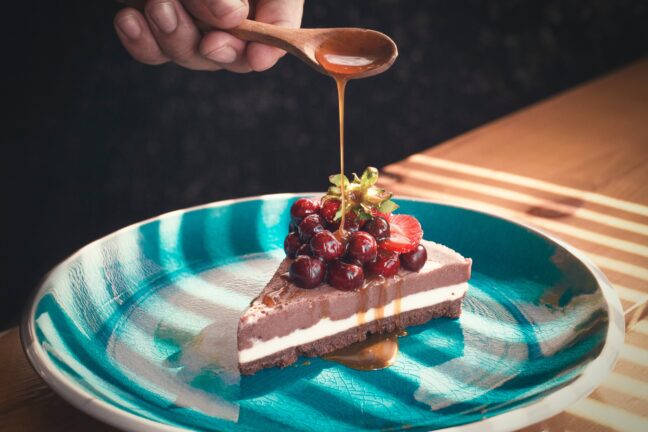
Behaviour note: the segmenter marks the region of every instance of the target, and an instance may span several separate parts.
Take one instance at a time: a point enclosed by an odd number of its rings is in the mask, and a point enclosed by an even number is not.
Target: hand
[[[199,31],[199,25],[203,24],[220,29],[227,29],[235,27],[249,17],[261,22],[294,28],[298,28],[301,23],[304,0],[253,0],[250,5],[247,0],[147,0],[139,2],[143,5],[142,12],[132,7],[127,7],[119,11],[115,16],[114,23],[117,34],[127,51],[137,60],[146,64],[158,65],[171,61],[189,69],[214,71],[224,69],[234,72],[243,73],[251,71],[261,71],[271,68],[286,52],[282,50],[255,42],[245,42],[221,30]],[[135,4],[133,0],[127,4]]]

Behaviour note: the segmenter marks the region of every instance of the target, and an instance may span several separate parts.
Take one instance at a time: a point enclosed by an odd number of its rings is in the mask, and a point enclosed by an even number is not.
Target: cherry
[[[289,273],[290,279],[299,287],[307,289],[315,288],[317,286],[323,281],[325,273],[325,265],[321,260],[306,256],[299,256],[290,264]]]
[[[289,224],[289,232],[291,233],[296,232],[298,228],[298,224],[296,220],[291,220],[291,222]]]
[[[297,233],[291,231],[286,237],[284,241],[284,249],[286,256],[290,258],[294,258],[298,249],[302,246],[302,244]]]
[[[313,254],[310,246],[307,242],[306,244],[302,244],[297,251],[296,250],[295,256],[311,256],[312,258]]]
[[[363,230],[367,232],[373,236],[377,241],[381,241],[390,237],[390,226],[388,221],[381,216],[374,217],[364,225]]]
[[[299,224],[298,229],[300,240],[304,243],[308,242],[312,237],[315,234],[324,230],[322,219],[318,214],[312,214],[308,216]]]
[[[309,215],[318,213],[320,206],[320,201],[316,199],[308,198],[301,198],[296,201],[293,204],[290,211],[291,217],[298,223]]]
[[[347,253],[351,259],[361,263],[371,262],[375,260],[377,253],[377,243],[374,237],[368,233],[363,231],[358,231],[350,234],[348,241],[348,248]]]
[[[357,265],[347,263],[337,260],[330,263],[328,267],[328,282],[336,289],[344,291],[350,291],[361,287],[364,280],[364,273],[363,268]]]
[[[400,255],[400,259],[403,267],[409,270],[417,272],[424,266],[427,260],[427,251],[425,247],[419,244],[413,251]]]
[[[315,234],[310,241],[310,246],[313,256],[322,258],[325,261],[331,261],[340,257],[344,251],[344,245],[338,240],[334,234],[329,231],[325,230]]]
[[[340,207],[341,203],[338,199],[328,199],[323,201],[321,205],[320,214],[326,223],[331,224],[335,224],[335,216]]]
[[[381,250],[374,261],[365,264],[365,268],[370,274],[388,277],[396,275],[400,268],[400,262],[398,253]]]
[[[357,218],[354,213],[350,212],[345,215],[344,231],[348,233],[359,231],[361,227],[361,223]],[[336,228],[339,228],[340,222],[339,220],[336,224]]]

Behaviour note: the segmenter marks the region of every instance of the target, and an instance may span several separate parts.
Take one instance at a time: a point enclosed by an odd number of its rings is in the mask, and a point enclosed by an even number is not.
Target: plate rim
[[[609,319],[605,343],[599,355],[588,364],[578,378],[571,383],[527,405],[487,418],[473,422],[441,429],[434,429],[435,432],[480,432],[486,430],[493,432],[515,430],[534,424],[558,414],[577,401],[583,399],[593,392],[612,371],[619,357],[625,335],[625,320],[620,299],[605,275],[584,252],[563,240],[532,224],[516,220],[481,209],[441,200],[434,200],[400,194],[395,200],[406,200],[446,206],[484,214],[527,229],[556,243],[580,260],[592,274],[600,287],[607,306]],[[60,372],[37,341],[33,318],[37,303],[45,291],[45,283],[53,272],[78,255],[102,241],[126,231],[153,221],[196,210],[226,206],[246,201],[315,196],[322,195],[320,192],[266,194],[222,200],[170,211],[130,224],[86,244],[62,260],[43,276],[30,297],[21,318],[19,330],[22,349],[32,367],[45,382],[60,396],[79,410],[108,424],[124,430],[136,432],[142,431],[187,432],[188,428],[158,422],[121,409],[96,397]]]

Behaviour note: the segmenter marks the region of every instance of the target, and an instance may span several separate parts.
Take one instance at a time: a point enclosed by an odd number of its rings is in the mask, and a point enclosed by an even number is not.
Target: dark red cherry
[[[308,198],[301,198],[296,201],[293,204],[290,211],[291,217],[298,223],[309,215],[318,213],[320,209],[320,202],[318,199]]]
[[[291,263],[289,270],[289,276],[292,282],[301,288],[310,289],[315,287],[322,283],[325,273],[325,264],[319,259],[306,256],[299,256]]]
[[[298,229],[299,236],[300,240],[304,243],[308,242],[315,234],[324,230],[322,219],[319,215],[313,214],[308,216],[299,224]]]
[[[374,261],[365,264],[365,268],[367,272],[373,275],[378,275],[388,277],[396,275],[400,268],[400,262],[398,253],[380,250]]]
[[[336,199],[328,199],[323,201],[321,205],[320,214],[326,223],[331,224],[335,223],[334,219],[336,214],[340,207],[340,201]]]
[[[357,265],[346,263],[339,260],[331,262],[328,266],[328,282],[336,289],[344,291],[350,291],[361,287],[364,280],[364,273],[363,268]]]
[[[361,226],[360,221],[354,216],[356,215],[352,213],[348,213],[345,217],[345,221],[344,228],[345,231],[350,233],[355,232],[360,230]]]
[[[331,261],[340,257],[344,251],[344,245],[338,240],[334,234],[326,230],[316,233],[310,241],[310,247],[314,256],[322,258],[325,261]]]
[[[363,231],[358,231],[350,234],[348,241],[348,246],[347,253],[351,259],[361,263],[371,262],[371,261],[375,260],[377,253],[377,243],[374,237],[368,233]]]
[[[301,242],[297,233],[293,232],[287,235],[284,241],[284,249],[286,256],[290,258],[294,258],[298,249],[302,246],[302,242]]]
[[[312,251],[310,246],[307,242],[306,244],[302,244],[297,251],[296,250],[295,256],[303,256],[301,255],[308,256],[313,256]]]
[[[390,226],[388,221],[381,217],[377,216],[366,222],[363,227],[363,231],[365,231],[372,235],[377,241],[381,241],[390,237]]]
[[[404,268],[413,271],[418,272],[425,264],[427,260],[427,251],[425,247],[419,244],[414,250],[408,253],[401,254],[400,257],[401,262]]]

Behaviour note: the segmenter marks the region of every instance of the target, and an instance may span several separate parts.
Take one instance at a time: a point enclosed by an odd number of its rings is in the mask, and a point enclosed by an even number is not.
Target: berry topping
[[[364,225],[363,230],[370,234],[378,241],[384,240],[390,237],[390,227],[389,223],[384,217],[376,216],[370,220]]]
[[[376,257],[377,253],[377,243],[374,237],[368,233],[363,231],[358,231],[351,234],[348,239],[348,246],[347,255],[353,260],[357,262],[364,263],[373,261]]]
[[[404,268],[413,271],[418,272],[424,265],[427,260],[427,251],[425,247],[419,244],[413,251],[403,254],[399,257]]]
[[[313,256],[321,258],[325,261],[331,261],[340,257],[344,251],[344,245],[338,240],[334,234],[326,230],[316,233],[310,241],[310,248],[312,251]]]
[[[386,277],[390,277],[396,275],[400,268],[399,253],[380,250],[375,260],[375,261],[365,264],[366,271],[373,275],[377,275]]]
[[[289,275],[292,281],[299,287],[307,289],[315,288],[317,286],[323,281],[325,273],[325,265],[321,260],[306,256],[299,256],[291,263],[289,270]]]
[[[364,273],[363,268],[357,265],[345,263],[339,260],[329,263],[328,270],[328,282],[336,289],[344,291],[350,291],[361,287],[364,280]]]
[[[322,202],[321,207],[320,214],[326,223],[333,224],[335,221],[335,216],[339,209],[341,202],[337,199],[327,199]]]
[[[320,201],[316,199],[308,198],[301,198],[294,202],[291,208],[290,213],[293,220],[300,221],[312,214],[318,213],[320,209]]]
[[[352,233],[360,230],[361,224],[360,226],[360,221],[354,218],[348,218],[348,216],[345,220],[344,227],[344,231],[348,233]]]
[[[295,256],[313,256],[313,254],[310,246],[307,242],[306,244],[302,244],[297,251],[296,250]]]
[[[380,246],[382,249],[393,252],[405,253],[410,252],[418,245],[422,237],[423,233],[421,226],[418,220],[412,216],[399,214],[397,215],[391,215],[389,222],[390,226],[390,236],[388,239],[381,241]]]
[[[298,249],[302,246],[302,244],[297,233],[291,231],[286,237],[284,241],[284,249],[286,256],[290,258],[294,258]]]
[[[298,231],[300,240],[304,243],[308,242],[315,234],[324,230],[321,217],[316,214],[312,214],[303,219],[303,220],[298,227]]]
[[[289,231],[290,233],[297,232],[298,228],[298,224],[295,220],[291,220],[291,221],[289,224]]]

